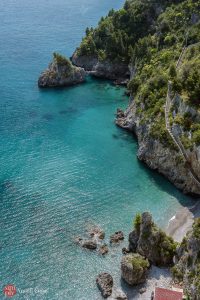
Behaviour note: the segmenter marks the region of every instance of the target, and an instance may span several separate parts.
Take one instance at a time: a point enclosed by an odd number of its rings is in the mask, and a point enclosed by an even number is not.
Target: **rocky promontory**
[[[65,57],[60,55],[61,54],[54,53],[53,56],[53,60],[50,64],[48,68],[40,75],[38,82],[38,86],[42,88],[47,87],[53,87],[70,86],[84,82],[86,77],[86,73],[84,69],[79,67],[73,66],[71,62],[66,58]]]
[[[129,69],[128,64],[121,62],[115,62],[108,59],[102,60],[100,60],[97,56],[93,55],[79,55],[78,51],[76,50],[72,56],[71,60],[72,60],[73,65],[83,68],[87,71],[92,75],[96,77],[101,78],[107,79],[115,81],[116,84],[122,84],[126,85],[130,77],[130,73]]]

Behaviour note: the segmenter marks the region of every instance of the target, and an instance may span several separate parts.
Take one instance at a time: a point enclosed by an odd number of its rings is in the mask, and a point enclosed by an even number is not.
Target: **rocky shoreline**
[[[104,272],[99,274],[96,278],[96,283],[98,288],[101,293],[103,298],[123,300],[134,299],[151,299],[152,294],[156,286],[171,289],[178,285],[184,288],[185,293],[193,297],[190,299],[195,299],[197,293],[198,285],[193,289],[191,289],[191,283],[193,279],[195,287],[197,278],[191,279],[186,276],[187,272],[196,272],[195,264],[188,266],[185,260],[198,260],[199,231],[200,219],[196,219],[193,227],[187,228],[191,230],[180,239],[180,243],[175,242],[173,238],[168,235],[155,224],[150,213],[145,212],[142,214],[136,214],[134,221],[134,229],[130,232],[128,240],[128,248],[120,248],[120,243],[124,238],[123,232],[119,231],[110,236],[110,247],[107,246],[108,251],[112,250],[112,243],[114,242],[118,250],[122,250],[121,263],[121,268],[119,265],[119,273],[121,271],[121,283],[118,285],[111,273]],[[97,248],[89,247],[85,247],[90,251],[97,250],[102,243],[105,237],[105,232],[97,226],[87,232],[90,243],[96,240]],[[174,218],[178,220],[179,230],[189,215],[186,211],[184,216],[181,212]],[[78,244],[84,248],[85,238],[78,238]],[[192,249],[192,256],[189,255],[188,249]],[[200,217],[200,207],[198,207],[199,215]]]
[[[124,129],[132,132],[136,135],[138,142],[138,159],[146,163],[148,167],[157,171],[163,175],[179,189],[185,193],[197,197],[200,195],[200,186],[195,182],[190,173],[188,166],[180,158],[180,154],[175,148],[163,144],[158,139],[152,138],[150,134],[151,126],[151,122],[144,124],[141,121],[141,117],[137,112],[140,108],[131,95],[130,98],[130,102],[128,107],[125,111],[117,110],[116,125]],[[130,70],[128,65],[123,63],[117,63],[106,60],[101,62],[96,56],[79,56],[76,50],[72,56],[69,69],[69,64],[60,64],[54,56],[53,62],[49,66],[47,70],[42,73],[38,81],[39,87],[45,87],[68,86],[78,84],[84,82],[88,74],[100,78],[108,79],[119,85],[127,85],[130,77],[134,76],[133,70]],[[198,173],[198,169],[200,158],[200,147],[195,148],[195,149],[187,151],[193,165],[194,170]],[[199,114],[192,108],[183,105],[183,104],[180,98],[177,105],[182,114],[192,111],[192,114],[200,118]]]

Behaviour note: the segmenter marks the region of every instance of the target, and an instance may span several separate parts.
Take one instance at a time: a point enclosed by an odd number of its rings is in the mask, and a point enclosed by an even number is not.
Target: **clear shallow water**
[[[45,294],[27,292],[23,295],[18,293],[14,299],[59,299],[88,300],[101,299],[95,284],[95,277],[101,271],[110,271],[118,282],[121,247],[113,248],[106,258],[99,257],[96,253],[89,253],[74,245],[73,237],[82,232],[92,224],[98,224],[106,231],[107,237],[114,231],[123,229],[126,235],[130,231],[134,214],[139,211],[150,210],[158,223],[164,227],[180,206],[190,202],[189,198],[184,196],[162,177],[147,168],[136,159],[137,144],[132,136],[116,127],[113,121],[116,108],[126,106],[128,100],[124,95],[124,90],[113,86],[108,82],[88,78],[88,83],[67,89],[41,90],[37,88],[37,76],[47,65],[54,50],[70,56],[79,43],[86,27],[97,24],[98,19],[113,7],[117,9],[122,5],[123,0],[72,0],[43,1],[3,0],[0,3],[0,172],[0,214],[1,242],[0,246],[1,288],[8,283],[14,283],[19,289],[34,288],[48,290]]]

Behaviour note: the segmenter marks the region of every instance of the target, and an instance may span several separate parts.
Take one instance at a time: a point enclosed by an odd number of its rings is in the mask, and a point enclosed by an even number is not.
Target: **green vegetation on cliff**
[[[166,100],[167,88],[167,83],[170,79],[173,84],[173,93],[177,92],[186,103],[198,109],[200,102],[200,44],[193,47],[188,48],[182,62],[181,67],[177,71],[175,66],[183,47],[200,42],[200,0],[170,0],[163,0],[159,1],[149,0],[127,0],[123,8],[117,11],[111,10],[108,15],[100,20],[97,28],[87,28],[86,35],[77,51],[79,56],[86,55],[96,56],[101,60],[109,60],[117,62],[123,62],[129,64],[133,74],[128,86],[137,104],[137,113],[142,123],[151,125],[150,133],[154,138],[158,139],[164,144],[173,146],[173,142],[168,135],[165,127],[164,106]],[[184,143],[191,147],[193,143],[200,144],[200,126],[193,120],[188,124],[188,116],[183,115],[182,120],[185,130],[191,131],[192,137],[190,141],[187,134],[182,137]]]

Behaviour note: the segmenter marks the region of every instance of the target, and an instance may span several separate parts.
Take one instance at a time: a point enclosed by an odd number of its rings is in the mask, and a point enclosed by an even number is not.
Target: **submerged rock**
[[[84,248],[86,248],[90,250],[96,250],[97,248],[97,243],[95,241],[91,240],[85,240],[81,242],[81,246]]]
[[[109,251],[108,247],[105,243],[104,245],[101,245],[99,249],[99,253],[103,255],[107,254]]]
[[[100,274],[99,274],[96,280],[97,285],[99,289],[100,290],[102,295],[104,298],[108,298],[110,295],[111,297],[113,285],[113,280],[112,276],[108,273],[102,273]]]
[[[131,253],[133,254],[128,254],[122,258],[121,265],[121,275],[124,280],[130,285],[136,285],[145,282],[147,277],[148,269],[150,265],[147,259],[146,259],[139,254],[135,253]]]
[[[103,240],[105,237],[105,233],[102,229],[98,227],[96,227],[92,228],[89,232],[89,235],[94,238],[99,238],[97,239]]]
[[[113,244],[118,243],[123,240],[124,240],[124,235],[122,231],[117,231],[119,232],[116,232],[112,235],[110,237],[110,243]]]
[[[46,87],[52,87],[69,86],[84,82],[85,81],[86,73],[84,69],[77,67],[73,66],[71,62],[66,58],[58,54],[54,53],[53,61],[51,62],[49,66],[40,76],[38,82],[38,86],[43,88]]]

